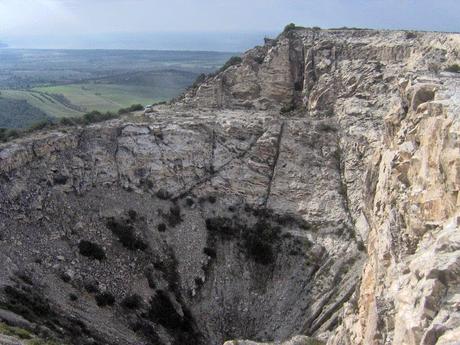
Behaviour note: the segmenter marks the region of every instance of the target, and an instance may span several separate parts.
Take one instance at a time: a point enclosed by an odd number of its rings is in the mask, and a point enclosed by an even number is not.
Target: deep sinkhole
[[[37,223],[23,225],[2,233],[2,246],[10,240],[21,242],[20,254],[3,292],[1,308],[10,310],[41,326],[41,332],[62,336],[72,344],[220,344],[229,339],[248,339],[266,341],[285,339],[295,334],[312,334],[321,327],[332,329],[336,322],[335,315],[346,288],[338,288],[356,264],[357,256],[346,256],[338,260],[325,249],[320,238],[335,235],[352,239],[351,232],[344,224],[330,224],[323,231],[324,224],[311,223],[296,214],[280,214],[265,207],[246,204],[244,199],[226,198],[222,195],[209,193],[201,196],[190,194],[173,200],[167,192],[160,191],[154,196],[134,193],[130,190],[93,189],[84,196],[55,194],[49,195],[43,217]]]

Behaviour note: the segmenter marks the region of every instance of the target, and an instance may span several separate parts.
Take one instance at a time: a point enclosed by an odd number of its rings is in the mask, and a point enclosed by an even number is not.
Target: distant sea
[[[12,48],[39,49],[117,49],[140,50],[178,50],[201,51],[242,52],[247,50],[257,45],[263,44],[264,37],[273,37],[278,33],[272,32],[252,32],[248,33],[240,32],[193,32],[181,33],[177,32],[171,33],[162,32],[158,33],[129,33],[109,34],[85,36],[81,35],[65,36],[30,36],[0,37],[2,42]]]

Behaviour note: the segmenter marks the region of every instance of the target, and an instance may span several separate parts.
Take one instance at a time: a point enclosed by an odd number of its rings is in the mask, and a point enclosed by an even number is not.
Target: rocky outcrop
[[[440,71],[459,59],[459,35],[361,30],[327,30],[293,29],[244,54],[242,62],[205,79],[172,105],[156,106],[153,113],[80,128],[69,128],[38,134],[0,146],[0,309],[25,317],[35,333],[78,344],[221,344],[230,339],[281,342],[302,334],[286,344],[316,343],[313,337],[330,344],[450,344],[458,334],[457,243],[459,209],[458,76]],[[233,340],[240,345],[253,342]]]

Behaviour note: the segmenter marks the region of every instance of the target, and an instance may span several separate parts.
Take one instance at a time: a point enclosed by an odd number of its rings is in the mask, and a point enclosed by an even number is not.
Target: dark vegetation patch
[[[414,32],[408,31],[407,33],[406,31],[405,38],[408,39],[413,39],[417,38],[417,34]]]
[[[147,267],[145,270],[144,274],[147,280],[148,284],[151,289],[155,290],[157,286],[154,275],[154,271],[153,267]]]
[[[167,214],[163,214],[163,218],[166,220],[169,226],[174,227],[181,223],[183,221],[181,213],[181,209],[179,205],[177,204],[173,204],[170,208],[168,213]]]
[[[315,129],[322,132],[331,133],[337,132],[337,130],[338,130],[336,126],[330,123],[322,121],[322,122],[317,123],[315,127],[317,128]]]
[[[177,307],[175,305],[168,294],[162,290],[157,290],[156,294],[150,299],[148,311],[146,317],[153,322],[159,324],[168,330],[169,334],[174,337],[174,345],[185,344],[197,345],[201,343],[201,335],[198,331],[192,316],[191,314],[181,301],[176,302]],[[180,308],[181,313],[175,308]]]
[[[91,242],[86,240],[82,240],[79,244],[79,250],[80,254],[84,256],[89,258],[98,260],[100,261],[106,258],[106,257],[105,253],[102,247],[96,243]]]
[[[41,325],[45,325],[53,334],[59,334],[59,338],[67,340],[71,344],[79,345],[90,337],[98,338],[92,334],[84,323],[74,317],[69,316],[64,313],[54,311],[49,302],[44,296],[41,288],[38,286],[22,284],[18,284],[15,286],[7,286],[2,289],[5,295],[5,300],[0,303],[0,308],[12,311],[22,316],[29,321]]]
[[[157,228],[159,232],[165,232],[166,230],[166,224],[162,223],[158,224]]]
[[[238,56],[233,56],[225,63],[219,71],[220,72],[222,72],[233,66],[234,66],[238,65],[242,63],[242,58]]]
[[[238,237],[243,229],[244,230],[242,226],[236,219],[224,217],[217,217],[211,218],[206,219],[206,227],[212,239],[217,238],[223,240],[230,240]]]
[[[212,258],[216,258],[217,257],[217,253],[216,253],[215,249],[207,247],[206,246],[203,250],[203,253],[208,256]]]
[[[144,110],[144,106],[140,104],[134,104],[129,107],[125,108],[122,108],[118,110],[118,114],[126,114],[131,112],[140,111]]]
[[[98,293],[99,291],[99,284],[95,281],[88,281],[84,283],[84,287],[87,292],[90,293]]]
[[[298,28],[295,23],[291,23],[287,24],[284,28],[283,33],[286,33],[294,30]]]
[[[123,308],[132,310],[136,310],[142,307],[143,303],[143,300],[141,296],[137,294],[134,294],[127,296],[122,300],[121,305]]]
[[[133,219],[131,217],[135,215],[132,212],[128,219],[117,219],[112,217],[107,219],[106,225],[118,239],[125,248],[132,250],[147,250],[148,246],[141,238],[136,235],[134,226],[132,224]]]
[[[265,58],[264,56],[256,56],[253,58],[254,60],[257,64],[262,64],[264,62]]]
[[[8,98],[4,98],[0,95],[0,127],[4,127],[4,130],[9,129],[20,127],[26,127],[30,126],[34,123],[46,120],[50,120],[49,119],[48,115],[38,108],[32,105],[25,100],[19,100]]]
[[[65,283],[69,283],[71,281],[71,277],[68,273],[64,272],[63,271],[60,275],[61,280],[65,282]]]
[[[245,249],[246,255],[258,263],[264,265],[272,264],[275,260],[274,244],[278,243],[280,232],[280,227],[274,227],[268,222],[259,220],[254,226],[246,229],[242,234],[243,240],[242,244]]]
[[[72,301],[76,301],[78,300],[78,296],[76,294],[72,293],[69,294],[69,299]]]
[[[458,64],[453,64],[449,66],[445,69],[445,71],[455,73],[460,73],[460,65]]]
[[[154,326],[148,321],[140,318],[131,324],[131,328],[134,332],[142,334],[145,338],[146,338],[153,344],[157,345],[161,345],[163,344],[160,339],[157,332],[155,330]]]
[[[296,108],[295,104],[293,102],[288,104],[283,105],[281,109],[280,108],[280,113],[282,114],[286,114],[291,112],[295,110]]]
[[[4,142],[25,136],[31,133],[47,129],[51,130],[54,129],[58,129],[63,126],[84,126],[109,120],[119,118],[119,115],[111,112],[102,113],[98,111],[93,111],[78,117],[64,117],[59,120],[45,116],[44,118],[38,121],[35,121],[28,126],[20,126],[25,128],[8,128],[9,124],[1,124],[0,133],[0,142]],[[9,117],[16,125],[17,119],[8,114]],[[2,99],[0,96],[0,108],[2,105]],[[8,102],[15,101],[8,99]],[[24,101],[18,101],[21,102],[28,102]]]
[[[164,200],[169,200],[172,196],[167,190],[163,189],[159,189],[156,193],[156,195],[159,199]]]
[[[10,326],[4,323],[0,323],[0,334],[6,335],[9,336],[14,336],[24,340],[26,339],[30,339],[33,337],[32,336],[29,331],[22,328]],[[6,344],[10,344],[9,342]]]
[[[194,197],[188,196],[187,196],[185,200],[186,205],[189,207],[193,206],[195,203],[194,199],[192,198]]]
[[[115,302],[115,297],[109,292],[101,292],[103,293],[99,293],[95,296],[96,304],[100,307],[112,306]]]
[[[206,219],[206,226],[209,233],[208,245],[204,250],[208,256],[215,257],[216,253],[214,247],[217,240],[225,241],[232,240],[237,240],[241,249],[243,250],[247,257],[260,264],[264,265],[273,264],[276,258],[275,247],[279,245],[280,234],[281,230],[279,226],[273,226],[271,222],[267,221],[262,217],[259,217],[253,225],[242,222],[235,218],[219,217]]]
[[[60,174],[59,174],[55,176],[54,175],[53,180],[54,184],[63,185],[65,185],[67,183],[68,179],[68,177],[64,175]]]

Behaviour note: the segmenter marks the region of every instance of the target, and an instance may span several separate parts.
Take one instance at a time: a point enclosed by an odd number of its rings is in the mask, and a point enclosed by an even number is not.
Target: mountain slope
[[[131,121],[123,120],[38,134],[0,146],[1,251],[0,306],[21,315],[51,335],[69,343],[126,344],[220,344],[233,338],[259,341],[286,340],[298,334],[318,337],[332,344],[432,344],[447,344],[457,333],[456,300],[457,231],[459,154],[458,135],[458,75],[440,71],[459,60],[459,35],[362,30],[316,30],[296,28],[248,52],[236,63],[192,88],[172,105],[155,106],[155,113]]]

